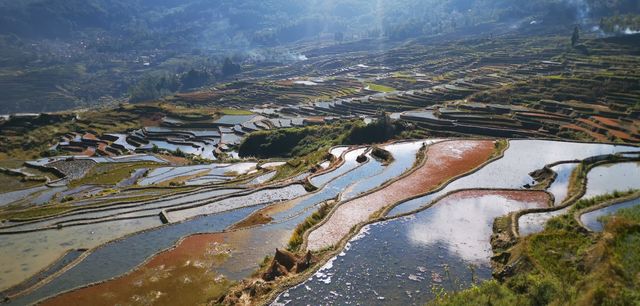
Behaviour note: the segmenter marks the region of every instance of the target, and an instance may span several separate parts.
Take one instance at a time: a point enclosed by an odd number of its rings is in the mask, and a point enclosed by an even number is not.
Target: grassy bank
[[[366,84],[366,86],[368,90],[386,93],[395,91],[395,89],[388,86],[370,83]]]
[[[619,192],[587,200],[578,201],[570,213],[550,220],[542,232],[523,238],[511,249],[508,265],[512,266],[512,273],[508,273],[503,281],[491,280],[458,293],[443,294],[430,304],[437,305],[624,305],[635,305],[640,299],[640,237],[640,206],[620,211],[606,223],[604,233],[586,233],[573,217],[573,212],[607,201],[627,197],[634,193],[630,192]]]
[[[299,250],[304,240],[303,236],[305,232],[317,224],[321,221],[328,215],[332,208],[335,203],[331,204],[325,203],[315,212],[310,216],[305,219],[305,221],[297,226],[289,241],[287,248],[290,251],[295,252]]]

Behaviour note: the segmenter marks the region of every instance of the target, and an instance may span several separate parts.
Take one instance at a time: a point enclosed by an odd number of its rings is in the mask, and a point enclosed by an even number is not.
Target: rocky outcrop
[[[266,281],[272,281],[279,277],[288,275],[292,273],[296,274],[304,271],[310,267],[316,260],[309,250],[304,256],[299,256],[285,250],[276,249],[276,252],[274,258],[266,271],[262,273],[261,278]]]
[[[356,158],[357,163],[358,162],[359,163],[363,163],[367,161],[367,156],[364,154],[362,154],[360,155]]]
[[[557,175],[553,170],[545,166],[544,168],[536,170],[528,174],[538,183],[533,186],[529,184],[525,184],[523,187],[528,188],[526,189],[533,188],[539,187],[537,188],[545,189],[556,179]]]
[[[244,280],[237,285],[230,289],[227,295],[218,300],[215,305],[221,304],[224,305],[252,305],[256,304],[256,299],[263,297],[273,290],[278,286],[278,278],[297,274],[303,272],[308,269],[317,262],[317,258],[308,251],[303,255],[298,255],[285,250],[276,249],[276,252],[267,269],[258,276],[258,278],[248,280]]]

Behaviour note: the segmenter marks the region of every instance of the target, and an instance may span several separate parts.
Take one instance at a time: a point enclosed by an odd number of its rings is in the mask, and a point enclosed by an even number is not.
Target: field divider
[[[579,169],[583,177],[577,184],[577,192],[571,195],[567,198],[559,205],[548,208],[535,208],[522,210],[511,214],[511,229],[513,237],[517,239],[521,238],[519,231],[519,226],[518,224],[519,218],[527,214],[551,212],[562,210],[573,205],[581,199],[585,195],[588,182],[588,173],[594,168],[602,165],[633,161],[640,161],[640,158],[635,157],[631,158],[622,157],[621,154],[614,154],[599,155],[587,158],[580,161],[584,166],[586,163],[586,168]],[[571,163],[575,161],[564,161],[567,163]],[[570,191],[572,186],[568,186]]]
[[[640,191],[637,191],[629,195],[619,198],[612,199],[580,210],[577,210],[573,215],[574,219],[584,230],[588,232],[592,233],[594,232],[590,229],[582,222],[581,217],[584,214],[595,211],[628,201],[633,200],[640,198]]]

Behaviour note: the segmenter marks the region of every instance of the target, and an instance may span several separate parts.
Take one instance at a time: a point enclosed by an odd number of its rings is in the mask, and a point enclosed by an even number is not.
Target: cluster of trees
[[[381,143],[393,138],[401,133],[405,129],[401,122],[391,120],[388,115],[383,115],[377,120],[367,125],[357,125],[352,128],[345,142],[347,144],[360,144]]]
[[[239,153],[241,157],[251,156],[260,158],[279,157],[297,157],[306,155],[316,151],[324,147],[328,147],[342,143],[348,133],[352,127],[352,123],[345,123],[336,125],[311,126],[299,128],[280,129],[268,131],[261,131],[250,134],[244,139],[239,148]]]
[[[628,14],[624,15],[617,15],[606,17],[601,18],[599,26],[601,30],[606,33],[627,34],[631,34],[640,32],[640,15],[634,14]]]
[[[185,73],[179,74],[172,74],[164,73],[148,75],[129,88],[129,102],[139,102],[153,100],[166,96],[179,91],[186,91],[205,86],[212,83],[217,79],[223,79],[232,76],[241,72],[241,66],[233,62],[230,58],[226,58],[223,65],[220,69],[220,73],[213,72],[206,69],[199,70],[197,69],[192,69]]]
[[[304,156],[323,148],[341,144],[359,144],[382,143],[399,135],[406,128],[399,122],[393,121],[386,115],[369,124],[365,124],[361,121],[352,121],[339,124],[271,130],[252,133],[244,139],[239,148],[239,154],[244,157],[251,156],[260,158],[281,157],[295,157]]]

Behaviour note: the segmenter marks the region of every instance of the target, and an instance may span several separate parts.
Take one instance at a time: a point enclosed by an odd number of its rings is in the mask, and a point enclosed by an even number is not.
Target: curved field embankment
[[[575,211],[573,215],[576,222],[583,228],[590,232],[603,232],[605,222],[600,218],[615,214],[618,210],[635,206],[640,205],[640,191],[636,191],[628,195],[605,201],[596,205]]]
[[[606,184],[609,180],[614,182],[620,178],[604,175],[604,180],[601,173],[598,178],[593,177],[593,170],[602,166],[613,165],[619,165],[626,162],[635,162],[639,161],[638,157],[626,157],[614,154],[587,158],[581,161],[581,166],[576,169],[575,177],[569,185],[569,195],[558,205],[551,208],[541,209],[529,209],[512,214],[511,227],[512,237],[517,238],[543,230],[545,222],[554,217],[571,211],[572,208],[579,200],[598,195],[603,195],[616,190],[610,186],[601,190],[590,183],[596,179],[599,181],[598,185]],[[621,185],[634,186],[635,180],[630,176],[631,182],[620,183]],[[599,189],[595,192],[589,193],[589,189]]]
[[[376,191],[342,204],[337,207],[328,219],[309,234],[307,249],[318,250],[334,245],[347,235],[353,226],[366,221],[377,211],[405,199],[422,194],[437,187],[448,179],[474,169],[490,158],[494,150],[494,142],[489,140],[466,140],[464,141],[449,141],[435,144],[429,147],[426,154],[427,158],[425,162],[408,175]]]

